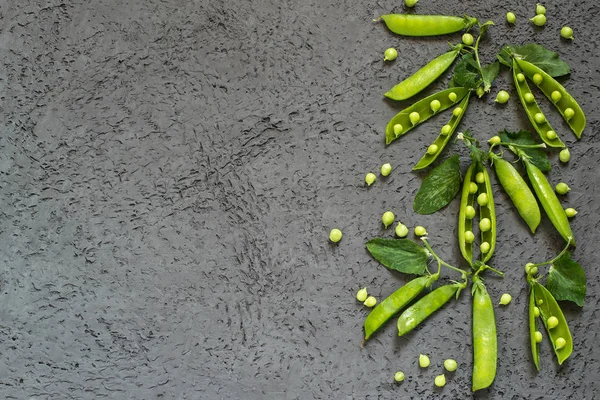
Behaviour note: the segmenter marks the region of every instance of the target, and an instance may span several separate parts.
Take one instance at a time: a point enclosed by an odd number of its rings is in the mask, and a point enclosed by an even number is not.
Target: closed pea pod
[[[405,100],[415,95],[427,87],[434,81],[447,69],[448,69],[460,52],[462,45],[457,45],[454,49],[439,56],[431,61],[412,75],[396,85],[383,95],[394,100]]]
[[[437,150],[435,153],[431,154],[427,152],[412,169],[417,170],[422,169],[430,165],[434,161],[435,161],[449,141],[453,133],[460,122],[466,110],[470,96],[468,93],[464,97],[459,106],[461,112],[457,115],[453,114],[448,124],[443,127],[449,126],[451,128],[444,130],[442,130],[434,142],[433,145],[437,146]]]
[[[438,92],[417,102],[395,115],[388,123],[386,127],[386,144],[390,143],[394,140],[410,131],[411,129],[427,120],[433,116],[453,106],[464,98],[469,93],[469,89],[460,87],[455,87]],[[438,100],[440,103],[440,108],[436,114],[431,110],[430,105],[433,100]],[[414,124],[411,122],[410,115],[415,112],[419,114],[419,120]],[[451,100],[449,95],[455,93],[455,100]],[[397,133],[394,127],[399,125],[401,129]]]
[[[552,187],[549,183],[544,174],[531,162],[523,159],[529,179],[536,195],[548,217],[554,226],[561,235],[565,241],[569,242],[569,237],[573,238],[571,244],[575,247],[575,240],[566,214],[561,204]]]
[[[538,303],[540,299],[543,303],[539,305],[540,314],[545,326],[559,363],[560,365],[572,354],[573,346],[572,337],[566,320],[560,307],[550,292],[544,286],[537,282],[533,282],[532,286],[535,297]],[[551,329],[548,327],[547,322],[551,317],[555,317],[558,321],[558,325]],[[558,349],[556,343],[559,338],[564,339],[564,345]]]
[[[424,288],[430,286],[434,281],[438,279],[439,275],[433,275],[420,277],[412,280],[397,290],[385,299],[371,311],[365,320],[364,324],[365,336],[364,340],[367,340],[394,315],[411,302],[415,297],[419,295]]]
[[[535,75],[539,75],[543,78],[539,84],[536,84],[545,96],[550,99],[575,134],[577,138],[580,138],[586,125],[586,118],[584,112],[574,98],[568,93],[564,87],[551,76],[535,65],[525,60],[519,59],[515,59],[523,73],[532,80]],[[569,112],[565,112],[570,108],[574,114],[569,118]]]
[[[493,166],[499,181],[501,185],[509,196],[512,202],[516,207],[519,214],[528,226],[532,233],[535,233],[541,219],[541,214],[535,197],[528,185],[511,163],[491,153],[493,160]]]
[[[461,199],[459,210],[458,233],[459,248],[464,259],[472,266],[473,261],[472,252],[473,247],[472,243],[468,243],[464,234],[468,231],[472,232],[473,226],[472,216],[468,215],[469,211],[472,209],[475,202],[475,193],[470,192],[471,184],[474,183],[477,165],[474,161],[467,170],[464,177]]]
[[[487,202],[484,206],[480,204],[479,211],[480,221],[489,220],[489,224],[487,222],[483,228],[480,224],[481,238],[481,243],[488,242],[490,247],[488,251],[481,254],[481,258],[484,263],[490,259],[494,253],[496,241],[496,218],[493,194],[491,183],[487,169],[481,162],[477,162],[479,172],[483,173],[484,178],[484,182],[479,183],[479,194],[486,194]],[[488,227],[489,226],[489,229],[484,229]]]
[[[533,287],[531,287],[529,299],[529,321],[530,343],[533,361],[536,368],[538,370],[540,369],[539,364],[540,357],[539,354],[539,343],[537,340],[537,336],[536,332],[538,332],[537,327],[537,322],[536,318],[539,314],[539,310],[537,316],[535,311],[537,307],[535,305],[535,298],[534,294]]]
[[[469,28],[477,23],[477,19],[468,16],[462,17],[455,16],[433,15],[398,14],[387,14],[380,17],[384,22],[388,29],[394,33],[405,36],[431,36],[442,35],[457,32],[463,29]]]
[[[547,132],[554,131],[551,126],[545,118],[538,117],[537,121],[535,115],[539,114],[543,117],[543,114],[534,97],[525,79],[519,82],[518,75],[522,73],[516,58],[513,60],[513,76],[515,85],[521,102],[530,121],[542,140],[549,146],[554,147],[565,147],[564,143],[557,137],[549,138]]]
[[[489,387],[493,382],[495,377],[497,365],[497,340],[495,316],[492,301],[480,277],[474,274],[472,291],[473,299],[473,354],[474,358],[472,382],[472,390],[475,391]]]

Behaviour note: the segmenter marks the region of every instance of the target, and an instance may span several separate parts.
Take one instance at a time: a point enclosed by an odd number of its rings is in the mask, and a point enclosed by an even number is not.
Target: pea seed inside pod
[[[535,331],[534,335],[536,343],[541,343],[543,339],[542,333],[539,331]]]
[[[525,75],[522,73],[518,73],[517,76],[517,81],[521,83],[525,81]]]
[[[523,95],[523,97],[526,103],[533,103],[535,100],[535,96],[534,98],[533,94],[528,92]]]
[[[462,108],[460,107],[456,107],[453,111],[453,115],[456,117],[460,116],[462,112]]]
[[[545,122],[546,120],[546,119],[543,113],[536,113],[534,116],[534,121],[535,119],[536,123],[541,124]]]
[[[535,317],[539,317],[540,315],[540,311],[538,307],[536,306],[534,306],[534,313]]]
[[[557,137],[557,135],[555,131],[550,130],[546,132],[546,135],[547,139],[552,140],[556,139]]]
[[[483,254],[487,254],[489,252],[490,248],[490,244],[487,242],[482,242],[480,246],[480,250]]]
[[[488,202],[488,198],[486,193],[481,193],[477,198],[477,203],[481,206],[487,206]]]
[[[552,316],[547,319],[547,325],[548,329],[552,329],[559,325],[558,317]]]
[[[564,116],[566,120],[570,120],[575,115],[575,111],[571,108],[566,108],[564,111]]]
[[[438,151],[438,146],[435,144],[431,144],[428,148],[426,152],[430,155],[436,154]]]
[[[452,128],[451,126],[447,124],[442,127],[441,132],[442,135],[447,135],[451,132]]]
[[[410,122],[414,125],[418,123],[420,120],[420,115],[418,112],[414,111],[409,114],[409,118]]]
[[[534,84],[538,85],[542,83],[543,79],[543,76],[541,74],[537,73],[533,75],[532,80],[534,83]]]
[[[430,107],[433,112],[436,113],[441,108],[441,104],[439,100],[432,100],[430,103]]]
[[[483,173],[484,172],[478,172],[476,175],[475,180],[476,182],[481,184],[485,182],[485,177]]]
[[[551,94],[551,98],[554,103],[556,103],[561,100],[562,96],[562,94],[558,91],[553,91]]]
[[[558,350],[562,349],[566,345],[566,341],[564,338],[560,337],[556,339],[554,345],[555,343],[555,348]]]
[[[393,127],[394,134],[397,136],[401,134],[403,130],[403,128],[401,124],[395,124]]]
[[[467,243],[472,243],[474,242],[475,236],[473,232],[471,231],[465,231],[464,236],[466,244]]]
[[[456,102],[457,98],[457,94],[454,92],[450,92],[448,95],[448,99],[452,102]]]
[[[466,218],[471,219],[472,219],[475,217],[476,211],[474,207],[469,205],[465,207],[465,214]]]
[[[470,182],[469,185],[469,192],[470,194],[474,194],[478,191],[478,187],[476,183],[474,182]]]
[[[491,228],[491,222],[489,218],[484,218],[479,221],[479,227],[482,232],[486,232],[490,230]]]

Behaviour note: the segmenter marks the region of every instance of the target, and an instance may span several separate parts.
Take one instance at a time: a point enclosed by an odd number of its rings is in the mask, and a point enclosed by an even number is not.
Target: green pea
[[[442,375],[439,375],[434,378],[434,382],[435,386],[440,387],[442,387],[446,385],[446,379],[444,374],[440,374]]]
[[[457,98],[457,94],[454,92],[450,92],[448,95],[448,99],[452,102],[456,102]]]
[[[416,124],[420,121],[420,115],[418,112],[414,111],[409,114],[409,119],[411,123],[411,124],[415,125]]]
[[[535,100],[535,98],[532,93],[528,92],[523,95],[524,100],[528,103],[533,103]]]
[[[541,113],[537,113],[534,115],[534,119],[536,123],[541,124],[545,122],[546,120],[546,119],[543,113],[539,112]]]
[[[465,231],[464,236],[466,244],[467,243],[472,243],[474,242],[475,236],[473,232],[471,231]]]
[[[393,127],[393,131],[395,135],[395,136],[399,136],[402,133],[403,129],[402,125],[400,124],[395,124]]]
[[[483,254],[487,254],[490,250],[491,247],[489,242],[482,242],[480,246],[480,250]]]
[[[480,86],[476,89],[476,93],[479,98],[481,98],[485,93],[484,87]]]
[[[556,349],[559,350],[565,347],[566,343],[566,340],[562,337],[560,337],[556,339],[554,344]]]
[[[398,237],[403,238],[407,236],[409,232],[407,226],[401,223],[398,223],[395,229],[395,233]]]
[[[414,7],[418,1],[419,0],[405,0],[405,5],[408,7]]]
[[[453,372],[457,370],[458,365],[456,361],[452,359],[446,359],[443,364],[445,369],[450,372]]]
[[[335,243],[339,242],[342,238],[342,233],[340,229],[335,228],[330,231],[329,238],[331,242]]]
[[[374,296],[371,296],[367,297],[363,304],[367,307],[369,307],[370,308],[375,306],[377,302],[376,298]]]
[[[456,107],[453,111],[453,116],[457,117],[461,115],[462,113],[462,108],[460,107]]]
[[[566,214],[568,218],[573,218],[578,212],[573,208],[569,208],[565,209],[565,214]]]
[[[535,331],[534,335],[536,343],[541,343],[543,339],[542,333],[539,331]]]
[[[525,75],[522,73],[518,73],[517,76],[517,81],[521,83],[525,81]]]
[[[557,194],[563,195],[567,193],[571,190],[569,186],[565,183],[564,182],[560,182],[555,186],[555,190]]]
[[[400,382],[404,381],[405,378],[405,374],[401,371],[395,372],[394,379],[396,382]]]
[[[432,155],[438,152],[438,146],[435,144],[431,144],[428,148],[426,152],[428,152],[426,153]]]
[[[561,162],[565,163],[569,162],[569,161],[571,157],[570,152],[568,148],[564,148],[566,149],[561,150],[559,154],[559,158]]]
[[[435,113],[441,108],[441,103],[440,101],[436,99],[437,100],[433,100],[430,102],[430,106],[431,110]]]
[[[476,182],[481,184],[485,182],[485,177],[483,172],[478,172],[475,177],[475,180]]]
[[[538,268],[534,266],[530,270],[530,275],[535,276],[536,276],[538,272]]]
[[[414,231],[415,235],[420,237],[422,236],[426,236],[427,234],[427,233],[426,229],[422,226],[416,226],[414,229]]]
[[[552,316],[547,319],[547,325],[548,329],[552,329],[556,327],[556,325],[557,327],[559,322],[557,317],[553,316]]]
[[[356,299],[360,302],[365,302],[368,296],[368,293],[366,288],[363,288],[359,290],[356,295]]]
[[[505,293],[503,294],[502,295],[499,304],[502,305],[507,305],[512,301],[512,297],[510,294],[506,293]]]
[[[488,198],[486,193],[481,193],[477,198],[477,203],[481,206],[486,206],[488,203]]]
[[[423,354],[420,354],[419,357],[419,366],[422,368],[427,368],[430,364],[430,360],[428,356]]]
[[[563,38],[573,40],[573,29],[568,26],[564,26],[561,30],[560,33]]]
[[[571,108],[566,108],[564,111],[564,117],[567,121],[571,119],[575,115],[575,111]]]
[[[491,228],[491,223],[490,219],[486,218],[482,218],[479,223],[479,227],[482,232],[486,232],[490,230]]]
[[[516,22],[516,15],[512,12],[508,12],[506,15],[506,19],[508,23],[513,24]]]
[[[556,131],[550,130],[546,132],[546,135],[547,139],[552,140],[556,139],[557,137]]]
[[[540,315],[540,309],[536,306],[534,306],[534,313],[535,317],[539,317]]]
[[[469,185],[469,192],[470,194],[474,194],[478,191],[478,187],[476,183],[474,182],[470,182]]]
[[[538,3],[536,6],[536,14],[539,15],[544,15],[546,12],[546,8],[542,5]]]
[[[544,26],[546,22],[546,18],[544,14],[539,14],[534,17],[530,19],[536,26],[540,27]]]
[[[372,173],[367,173],[365,177],[365,181],[367,184],[369,186],[374,183],[376,179],[376,175]]]
[[[390,175],[392,168],[391,164],[387,163],[381,166],[381,175],[385,177],[386,176]]]
[[[382,221],[384,225],[385,228],[387,229],[389,225],[391,225],[394,221],[395,217],[392,211],[387,211],[383,213],[382,217]]]
[[[507,103],[510,97],[509,93],[503,90],[502,90],[500,91],[499,91],[496,97],[495,102],[500,103],[498,104],[503,104]]]
[[[465,45],[470,46],[474,43],[474,36],[469,33],[464,33],[462,37],[462,41]]]
[[[452,130],[452,126],[447,124],[442,127],[441,132],[442,135],[448,135]]]
[[[501,138],[498,136],[494,136],[488,140],[488,143],[491,144],[497,144],[501,143]]]
[[[551,98],[554,103],[556,103],[561,100],[562,96],[562,94],[558,91],[553,91],[551,94]]]
[[[472,219],[475,217],[476,211],[474,207],[470,205],[467,205],[465,211],[465,215],[468,219]]]
[[[396,49],[394,48],[389,48],[385,50],[384,55],[384,61],[392,61],[396,59],[398,55],[398,53]]]
[[[543,299],[538,299],[537,302],[538,306],[540,306],[544,304],[544,303]]]

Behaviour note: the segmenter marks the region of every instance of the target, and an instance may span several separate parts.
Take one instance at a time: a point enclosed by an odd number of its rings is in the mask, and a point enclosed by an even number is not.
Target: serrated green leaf
[[[408,274],[423,275],[427,269],[428,254],[427,250],[423,247],[408,239],[395,239],[375,238],[366,243],[367,249],[375,259],[388,268],[397,271]]]
[[[479,73],[477,64],[473,57],[474,56],[470,53],[463,55],[461,59],[457,64],[454,70],[452,80],[457,86],[465,87],[471,89],[476,89],[481,83],[482,79]]]
[[[502,54],[503,59],[507,57],[517,57],[526,60],[542,69],[543,70],[553,77],[557,77],[566,75],[570,73],[569,65],[560,59],[559,55],[555,52],[551,51],[540,45],[535,43],[530,43],[520,46],[504,46],[499,55]]]
[[[413,207],[415,212],[422,215],[434,213],[449,204],[456,196],[460,188],[461,180],[458,155],[454,155],[432,170],[423,181],[421,186],[415,198]]]
[[[526,145],[541,144],[535,140],[532,133],[526,130],[522,130],[517,132],[512,132],[505,130],[498,133],[502,141],[502,142]],[[545,151],[541,148],[529,148],[525,149],[521,148],[517,150],[529,156],[531,162],[543,172],[548,172],[551,168],[551,164]]]
[[[485,92],[489,92],[492,85],[499,73],[500,66],[498,62],[495,62],[482,67],[482,75],[484,86]]]
[[[567,300],[575,303],[582,308],[586,292],[586,278],[584,270],[579,263],[571,259],[570,253],[567,252],[562,256],[550,267],[546,284],[547,289],[550,291],[556,300]]]

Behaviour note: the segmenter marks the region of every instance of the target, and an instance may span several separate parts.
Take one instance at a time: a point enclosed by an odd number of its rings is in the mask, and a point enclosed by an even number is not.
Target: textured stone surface
[[[446,119],[433,119],[386,148],[382,137],[386,121],[411,101],[397,104],[383,100],[382,93],[460,39],[460,35],[427,39],[397,37],[370,20],[390,11],[403,11],[399,1],[372,2],[352,0],[318,1],[100,0],[96,1],[6,0],[0,2],[0,151],[0,397],[7,399],[320,399],[463,398],[471,396],[470,303],[468,293],[405,338],[396,339],[393,322],[361,349],[362,323],[367,311],[352,298],[361,285],[381,299],[407,280],[377,264],[365,251],[364,242],[377,235],[392,236],[378,222],[383,211],[390,209],[408,226],[426,225],[434,248],[450,263],[461,263],[455,238],[458,202],[429,217],[412,213],[412,200],[424,175],[410,170]],[[530,360],[525,312],[527,300],[522,264],[551,258],[563,244],[546,218],[535,237],[529,235],[503,192],[497,191],[499,241],[493,265],[507,272],[504,279],[488,278],[488,288],[495,300],[505,291],[516,298],[509,307],[497,309],[500,359],[495,385],[475,398],[532,399],[591,399],[600,396],[598,247],[600,160],[598,94],[600,80],[597,27],[599,6],[592,0],[569,4],[548,0],[548,25],[539,30],[526,21],[535,7],[515,0],[482,2],[421,0],[416,9],[419,13],[468,14],[497,21],[483,44],[482,58],[489,62],[502,44],[535,40],[556,51],[572,66],[572,77],[564,83],[588,114],[588,129],[577,143],[554,111],[547,113],[570,147],[573,157],[569,165],[559,165],[554,153],[551,182],[566,181],[573,189],[564,201],[580,210],[572,225],[579,245],[573,254],[589,274],[585,308],[566,306],[576,348],[571,359],[559,368],[546,342],[541,348],[543,371],[535,374]],[[517,102],[508,71],[503,71],[490,95],[472,102],[462,124],[483,141],[502,128],[528,128],[528,123]],[[442,391],[432,383],[446,357],[457,358],[460,367]],[[362,178],[386,161],[395,166],[391,176],[365,189]],[[508,89],[513,99],[504,107],[492,103],[498,88]],[[329,245],[326,234],[336,225],[345,233],[339,246]],[[559,39],[560,26],[568,23],[576,29],[574,43]],[[399,49],[398,61],[384,65],[381,56],[389,45]],[[419,352],[431,354],[432,367],[421,371],[416,365]],[[503,20],[507,10],[517,13],[517,25],[509,28]],[[402,385],[392,383],[395,370],[403,370],[408,377]],[[445,87],[447,75],[426,92]],[[461,151],[466,166],[466,152],[455,144],[449,151]]]

